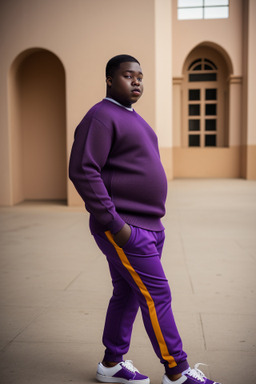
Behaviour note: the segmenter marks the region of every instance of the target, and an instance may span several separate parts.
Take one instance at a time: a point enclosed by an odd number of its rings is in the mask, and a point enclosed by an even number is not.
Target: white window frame
[[[220,19],[229,17],[229,0],[177,0],[177,14],[178,20],[189,20],[210,19]]]

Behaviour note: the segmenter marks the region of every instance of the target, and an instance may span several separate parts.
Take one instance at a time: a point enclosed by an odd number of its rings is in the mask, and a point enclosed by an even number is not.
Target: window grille
[[[178,20],[183,20],[204,19],[220,19],[229,17],[229,0],[177,0],[177,12]]]

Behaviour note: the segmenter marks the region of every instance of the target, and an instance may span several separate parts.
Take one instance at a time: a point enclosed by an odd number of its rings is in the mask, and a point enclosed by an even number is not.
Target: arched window
[[[185,69],[183,87],[183,134],[182,142],[184,147],[198,147],[202,148],[209,147],[222,147],[227,146],[228,140],[227,107],[227,82],[226,73],[218,54],[214,55],[213,50],[200,49],[188,58],[185,65]]]

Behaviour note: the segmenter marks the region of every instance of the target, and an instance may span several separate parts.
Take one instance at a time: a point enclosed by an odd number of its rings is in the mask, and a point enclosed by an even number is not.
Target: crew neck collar
[[[106,96],[104,100],[107,100],[127,110],[131,112],[133,112],[134,109],[131,107],[126,107],[115,100],[111,98],[107,97]]]

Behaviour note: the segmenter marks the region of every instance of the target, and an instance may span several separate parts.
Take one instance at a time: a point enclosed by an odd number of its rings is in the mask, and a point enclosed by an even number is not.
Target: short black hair
[[[135,58],[132,56],[126,54],[123,54],[115,56],[109,60],[106,66],[106,77],[111,76],[112,78],[114,74],[117,69],[119,69],[121,63],[126,62],[136,62],[140,65],[139,61]]]

